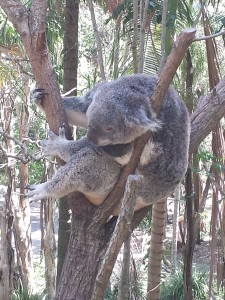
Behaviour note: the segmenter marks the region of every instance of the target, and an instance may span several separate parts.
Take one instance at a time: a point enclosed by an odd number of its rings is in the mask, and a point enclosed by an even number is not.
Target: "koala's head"
[[[135,93],[121,89],[116,89],[114,87],[98,91],[95,96],[87,111],[88,127],[87,138],[92,142],[100,146],[103,146],[117,144],[126,144],[131,142],[135,139],[143,134],[147,131],[157,131],[161,126],[160,122],[156,119],[155,113],[151,111],[149,98],[143,95],[138,95]],[[140,99],[141,96],[144,99]]]

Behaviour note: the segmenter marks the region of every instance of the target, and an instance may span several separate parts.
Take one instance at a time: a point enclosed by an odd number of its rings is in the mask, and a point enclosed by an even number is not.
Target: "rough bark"
[[[78,59],[78,28],[79,10],[79,6],[80,0],[66,0],[64,12],[65,17],[64,28],[64,38],[63,45],[64,43],[63,72],[63,92],[65,93],[77,87],[77,81]],[[76,89],[68,95],[74,95],[78,94]]]
[[[190,145],[189,152],[192,153],[197,149],[199,145],[206,136],[212,131],[215,126],[224,115],[225,111],[225,76],[213,89],[211,92],[202,99],[195,110],[191,116],[191,128]]]
[[[12,246],[13,228],[13,220],[14,218],[12,204],[13,200],[11,195],[16,192],[15,175],[15,166],[13,162],[13,158],[7,157],[5,162],[7,167],[6,168],[7,173],[8,183],[7,191],[5,195],[5,201],[3,209],[2,218],[1,234],[0,249],[0,299],[10,299],[13,288],[14,264],[15,264],[14,255],[14,251]],[[8,135],[13,136],[12,121],[12,112],[13,104],[10,98],[6,97],[1,113],[3,118],[1,124],[2,127]],[[6,148],[8,153],[13,154],[15,147],[13,140],[5,138],[5,142]]]
[[[6,206],[3,206],[2,217],[1,231],[0,254],[0,299],[10,299],[13,286],[14,256],[14,252],[12,248],[12,223],[13,219],[12,212],[7,209],[6,210]]]
[[[64,93],[65,93],[71,90],[73,91],[69,95],[77,95],[77,81],[78,59],[78,30],[79,8],[79,0],[66,0],[66,3],[64,11],[65,18],[64,27],[64,40],[63,42],[64,46],[63,69],[63,89]],[[59,211],[59,222],[58,239],[57,274],[57,285],[59,280],[62,270],[66,254],[69,241],[70,233],[70,215],[69,211],[70,207],[67,197],[63,197],[65,198],[59,199],[59,203],[58,207]]]
[[[34,279],[33,260],[33,256],[31,236],[30,215],[30,207],[28,202],[24,197],[25,191],[25,187],[28,183],[28,164],[20,163],[20,195],[18,198],[18,203],[14,203],[14,231],[16,234],[16,243],[18,255],[20,259],[20,263],[21,276],[23,284],[28,290],[32,291],[34,287]],[[19,120],[19,136],[21,142],[27,137],[27,133],[29,128],[29,117],[27,107],[29,106],[29,102],[28,98],[24,99],[24,103],[21,103],[20,111],[20,115],[17,116]],[[25,91],[29,96],[28,86],[25,87]],[[22,153],[24,150],[22,148]]]
[[[138,1],[134,0],[133,0],[133,32],[132,47],[133,63],[133,67],[134,73],[138,73],[138,54],[137,50],[138,32]]]
[[[194,230],[195,223],[193,194],[192,191],[192,177],[191,170],[189,167],[186,174],[185,182],[186,198],[186,202],[187,224],[187,239],[184,251],[184,260],[183,258],[184,264],[183,276],[184,278],[184,299],[187,300],[191,300],[193,299],[192,290],[192,263],[194,247],[195,243]]]

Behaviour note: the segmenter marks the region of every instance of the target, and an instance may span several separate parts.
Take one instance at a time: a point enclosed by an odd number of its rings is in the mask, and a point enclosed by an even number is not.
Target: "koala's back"
[[[162,125],[162,128],[156,132],[152,133],[152,141],[147,144],[141,158],[137,171],[138,174],[143,175],[144,180],[143,184],[138,193],[143,201],[149,204],[169,196],[184,176],[187,168],[188,162],[189,139],[190,133],[190,123],[188,111],[183,101],[173,87],[170,87],[166,94],[160,111],[157,116]],[[146,76],[146,95],[152,95],[157,79],[157,78]]]
[[[143,176],[143,181],[137,192],[139,201],[147,205],[169,196],[174,190],[185,174],[188,162],[188,156],[190,127],[189,114],[183,101],[172,86],[168,90],[164,98],[162,106],[156,118],[161,124],[161,128],[152,134],[152,139],[146,146],[142,154],[136,173]],[[150,119],[153,118],[154,113],[151,107],[151,98],[157,81],[157,77],[140,74],[122,77],[108,84],[106,93],[108,93],[112,100],[114,105],[121,107],[121,111],[125,114],[131,114],[127,118],[133,114],[137,120],[142,116],[136,114],[137,109],[142,107]],[[118,144],[123,141],[118,137]],[[108,102],[107,95],[104,99]],[[132,122],[131,118],[128,123]]]

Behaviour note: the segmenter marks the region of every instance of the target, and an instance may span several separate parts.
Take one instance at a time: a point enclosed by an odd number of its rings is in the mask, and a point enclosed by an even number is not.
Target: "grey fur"
[[[46,183],[33,187],[33,191],[28,192],[28,197],[33,196],[38,200],[49,196],[60,197],[74,191],[79,191],[85,194],[88,199],[96,205],[101,204],[113,187],[123,165],[128,163],[133,150],[133,142],[137,137],[150,130],[153,132],[153,139],[147,143],[141,157],[136,173],[140,177],[141,183],[138,187],[134,196],[137,200],[135,209],[149,205],[170,195],[174,190],[176,186],[182,179],[185,173],[188,161],[188,154],[190,127],[188,112],[183,102],[172,86],[166,93],[162,107],[157,117],[151,106],[150,98],[153,92],[157,80],[156,76],[140,75],[125,76],[111,82],[105,82],[97,85],[83,97],[63,98],[65,109],[70,115],[70,124],[79,126],[76,119],[79,114],[82,121],[82,126],[88,126],[87,136],[79,141],[67,141],[64,136],[64,132],[61,128],[59,137],[51,133],[50,140],[43,140],[42,145],[46,154],[55,154],[68,163],[59,169],[51,180]],[[40,91],[37,95],[41,98]]]

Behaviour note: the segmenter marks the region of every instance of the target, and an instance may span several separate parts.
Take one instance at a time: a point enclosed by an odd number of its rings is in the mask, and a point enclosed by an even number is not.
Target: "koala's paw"
[[[40,184],[36,185],[29,185],[25,188],[30,191],[25,194],[26,199],[27,198],[32,198],[32,200],[31,202],[35,201],[39,201],[40,200],[48,197],[47,193],[46,193],[44,188],[44,184]]]
[[[44,100],[45,95],[48,95],[48,93],[45,93],[44,89],[38,88],[34,89],[32,92],[31,90],[32,97],[36,105],[41,105],[42,103],[43,98]]]

